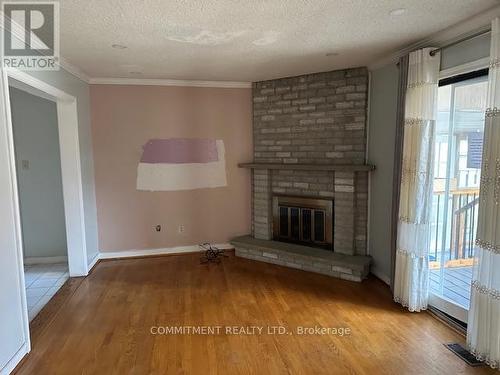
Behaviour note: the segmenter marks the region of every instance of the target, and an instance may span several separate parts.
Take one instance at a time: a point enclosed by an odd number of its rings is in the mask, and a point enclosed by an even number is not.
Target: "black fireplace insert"
[[[275,240],[295,243],[332,250],[333,250],[333,201],[328,199],[284,196],[277,195],[273,197],[273,237]]]

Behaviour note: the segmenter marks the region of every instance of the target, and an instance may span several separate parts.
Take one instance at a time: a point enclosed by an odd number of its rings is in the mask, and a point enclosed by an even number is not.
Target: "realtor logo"
[[[59,3],[54,1],[44,2],[2,2],[3,19],[2,68],[16,68],[22,70],[59,70]]]

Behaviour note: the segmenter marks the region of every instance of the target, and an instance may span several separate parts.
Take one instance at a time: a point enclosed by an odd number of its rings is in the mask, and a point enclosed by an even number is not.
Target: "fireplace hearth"
[[[277,241],[289,242],[321,248],[329,250],[333,250],[333,203],[331,199],[325,199],[285,196],[275,195],[273,198],[273,239]]]

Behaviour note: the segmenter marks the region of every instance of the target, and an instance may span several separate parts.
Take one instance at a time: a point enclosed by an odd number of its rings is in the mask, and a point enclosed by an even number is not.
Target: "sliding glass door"
[[[466,320],[467,312],[469,308],[473,258],[478,215],[479,190],[487,90],[487,74],[478,77],[452,80],[440,83],[438,99],[438,119],[436,128],[434,177],[431,221],[430,276],[431,304],[460,320]]]

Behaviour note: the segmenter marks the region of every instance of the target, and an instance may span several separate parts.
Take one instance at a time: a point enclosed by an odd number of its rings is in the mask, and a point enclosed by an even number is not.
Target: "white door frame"
[[[62,180],[68,255],[69,273],[71,277],[84,276],[88,274],[87,252],[85,232],[85,224],[79,143],[78,130],[77,101],[75,97],[32,76],[25,72],[12,69],[3,69],[4,87],[4,96],[7,119],[7,132],[8,136],[11,168],[10,176],[14,190],[14,205],[17,217],[15,223],[18,241],[18,252],[22,258],[22,242],[20,216],[14,151],[14,146],[8,79],[12,78],[51,97],[56,101],[57,107],[58,128],[59,138]],[[24,272],[22,267],[20,272]]]
[[[6,199],[11,201],[11,206],[5,214],[11,217],[6,218],[13,241],[5,241],[14,244],[12,248],[2,249],[6,251],[13,251],[16,261],[17,271],[17,290],[13,293],[19,293],[20,299],[20,309],[23,332],[22,336],[23,344],[4,367],[0,369],[0,374],[8,374],[30,350],[31,346],[30,341],[29,324],[24,275],[23,247],[19,203],[12,122],[9,89],[9,79],[13,79],[24,84],[56,102],[57,106],[58,128],[61,159],[61,167],[69,266],[70,276],[87,276],[88,270],[83,198],[83,191],[79,145],[77,109],[77,101],[75,97],[24,72],[11,69],[0,69],[0,94],[3,98],[0,104],[0,113],[4,107],[4,119],[5,127],[0,129],[0,133],[5,135],[5,142],[1,146],[7,148],[8,171],[6,173],[9,187],[6,189],[10,196]]]

